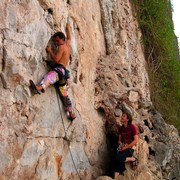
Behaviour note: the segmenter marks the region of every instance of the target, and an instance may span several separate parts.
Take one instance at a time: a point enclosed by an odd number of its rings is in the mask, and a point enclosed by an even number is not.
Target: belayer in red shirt
[[[132,123],[132,118],[130,114],[128,113],[123,113],[121,117],[120,116],[116,117],[121,121],[122,127],[121,125],[118,132],[119,138],[118,142],[119,146],[115,162],[114,173],[114,179],[125,171],[125,162],[129,162],[130,160],[135,166],[137,163],[137,159],[134,157],[132,157],[134,151],[133,147],[137,144],[138,140],[138,127],[133,124]]]

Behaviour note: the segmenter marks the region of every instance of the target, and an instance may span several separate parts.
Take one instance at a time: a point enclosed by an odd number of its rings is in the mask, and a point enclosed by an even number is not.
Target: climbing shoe
[[[45,93],[45,90],[43,89],[40,91],[43,93]]]
[[[68,115],[68,119],[72,122],[76,117],[75,113],[71,112],[68,112],[67,117]]]
[[[39,94],[41,93],[37,90],[36,86],[32,80],[29,81],[30,85],[30,88],[33,94]]]

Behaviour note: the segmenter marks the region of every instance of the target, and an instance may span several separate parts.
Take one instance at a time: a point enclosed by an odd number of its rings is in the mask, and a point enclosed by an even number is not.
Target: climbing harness
[[[59,80],[57,83],[54,84],[58,86],[62,86],[66,85],[67,81],[70,77],[69,69],[68,71],[63,65],[59,64],[54,66],[53,66],[52,70],[56,72],[58,74]],[[62,68],[64,70],[65,74],[62,73],[62,71],[59,71],[61,70],[57,68]]]
[[[65,134],[63,138],[68,144],[68,147],[72,161],[77,174],[80,180],[83,178],[81,178],[75,163],[72,153],[71,149],[70,142],[67,137],[67,134],[64,121],[61,111],[60,97],[59,99],[60,95],[59,90],[57,86],[55,86],[56,90],[56,92],[58,103],[59,108],[62,122]]]

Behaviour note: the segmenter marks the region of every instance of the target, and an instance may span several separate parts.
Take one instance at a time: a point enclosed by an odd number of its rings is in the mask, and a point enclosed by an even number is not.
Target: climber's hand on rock
[[[51,52],[51,50],[50,46],[47,46],[46,48],[46,52],[49,53]]]

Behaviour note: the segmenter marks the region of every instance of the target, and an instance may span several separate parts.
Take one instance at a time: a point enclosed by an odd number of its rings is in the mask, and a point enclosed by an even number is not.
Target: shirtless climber
[[[52,49],[48,46],[47,45],[46,52],[50,54],[53,59],[55,64],[53,67],[52,71],[49,72],[44,76],[39,85],[35,85],[33,81],[31,79],[30,82],[30,87],[34,94],[40,94],[40,92],[45,92],[46,88],[51,85],[57,83],[58,83],[60,95],[62,101],[69,118],[72,122],[76,117],[75,115],[72,111],[72,105],[71,101],[68,96],[67,89],[67,85],[66,87],[69,77],[69,71],[65,68],[68,64],[70,56],[71,46],[71,42],[70,25],[68,22],[66,26],[67,40],[65,37],[64,33],[60,32],[58,32],[53,35],[53,39],[55,42],[58,48],[56,53],[54,53]]]

